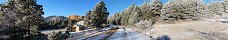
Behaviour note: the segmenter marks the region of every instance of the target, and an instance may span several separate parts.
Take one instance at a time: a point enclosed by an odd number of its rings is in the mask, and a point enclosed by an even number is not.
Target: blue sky
[[[43,10],[45,13],[44,17],[50,16],[53,15],[62,16],[66,16],[66,17],[70,15],[85,15],[88,10],[92,10],[93,8],[100,0],[64,0],[66,1],[60,0],[37,0],[37,3],[41,5],[43,5],[44,10]],[[137,5],[141,5],[144,1],[145,0],[103,0],[106,4],[106,8],[107,6],[109,13],[110,11],[110,16],[118,12],[120,12],[127,8],[131,4],[133,3]],[[2,3],[6,2],[6,0],[0,0],[0,3]],[[169,0],[160,0],[164,3],[165,3]],[[210,0],[206,1],[208,2]]]

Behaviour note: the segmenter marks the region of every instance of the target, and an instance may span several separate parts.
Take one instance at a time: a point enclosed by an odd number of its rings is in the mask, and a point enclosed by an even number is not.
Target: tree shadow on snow
[[[157,38],[157,40],[170,40],[170,39],[167,35],[163,35],[163,36]]]

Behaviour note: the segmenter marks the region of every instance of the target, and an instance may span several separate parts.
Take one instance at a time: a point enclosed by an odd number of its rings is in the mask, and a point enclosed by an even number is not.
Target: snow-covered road
[[[127,34],[124,29],[118,29],[118,31],[113,34],[113,35],[108,38],[110,40],[127,40],[128,36],[127,38]]]
[[[129,28],[123,28],[117,29],[109,30],[111,28],[106,29],[102,29],[104,30],[108,30],[101,33],[96,36],[94,36],[90,38],[86,38],[86,40],[101,40],[105,39],[112,40],[150,40],[152,39],[148,36],[147,36],[143,33],[136,32]],[[94,34],[100,31],[97,30],[92,30],[87,32],[89,33],[88,36],[93,36],[90,34]],[[53,31],[60,31],[65,29],[60,29],[62,30],[51,30],[41,31],[44,33],[51,33]],[[70,40],[78,40],[78,38],[76,38],[72,36],[70,36],[74,38],[70,38],[68,39]],[[83,34],[81,35],[87,35],[85,34],[87,33]],[[75,33],[70,34],[72,35]],[[80,36],[79,38],[79,40],[80,40]]]
[[[147,36],[143,33],[136,32],[129,28],[125,28],[127,29],[118,29],[118,31],[113,34],[113,35],[108,38],[108,40],[153,40],[148,36]]]

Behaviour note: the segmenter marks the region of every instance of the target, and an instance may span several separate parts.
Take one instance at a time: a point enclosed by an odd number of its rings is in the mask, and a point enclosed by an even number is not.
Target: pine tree
[[[152,10],[159,11],[159,13],[162,8],[163,4],[160,0],[153,0],[151,6],[150,4],[150,9],[148,10]]]
[[[207,12],[206,15],[206,18],[215,19],[228,19],[228,14],[226,13],[228,13],[227,9],[228,11],[228,6],[226,5],[228,5],[226,1],[222,2],[213,2],[209,3],[206,7],[207,11],[206,9]]]
[[[121,14],[123,15],[121,19],[122,20],[119,20],[121,24],[121,25],[125,25],[126,26],[130,24],[132,24],[128,22],[131,22],[128,20],[132,20],[129,18],[134,16],[133,15],[138,13],[140,10],[140,8],[134,4],[132,4]],[[135,20],[134,19],[134,21],[135,21]]]
[[[119,12],[117,13],[112,16],[108,18],[109,24],[120,25],[121,25],[120,21],[121,23],[120,19],[121,21],[123,14],[122,12]]]
[[[87,14],[86,16],[89,21],[86,23],[92,23],[88,25],[91,25],[92,27],[103,28],[103,25],[101,24],[107,24],[107,20],[109,13],[107,10],[106,6],[105,8],[105,3],[102,1],[100,1],[94,8],[93,10],[88,12],[88,16]],[[89,20],[89,18],[90,18],[90,19]]]
[[[170,0],[168,3],[163,6],[162,11],[163,20],[171,22],[178,20],[199,20],[200,19],[200,15],[203,14],[204,10],[204,5],[202,1],[203,0]]]
[[[159,17],[161,13],[160,14],[161,10],[161,9],[163,5],[160,1],[161,0],[155,0],[151,2],[149,2],[145,1],[141,6],[138,6],[134,4],[132,4],[126,9],[122,12],[120,12],[116,14],[113,16],[112,15],[109,19],[111,24],[112,23],[115,22],[113,23],[118,23],[118,25],[127,25],[125,26],[130,25],[135,25],[133,24],[137,23],[142,20],[148,20],[152,21],[151,24],[157,20],[154,19],[158,17],[157,16]]]
[[[40,26],[41,28],[44,23],[43,17],[41,16],[45,13],[41,10],[43,10],[42,5],[40,5],[36,4],[36,0],[8,0],[8,2],[0,6],[0,11],[1,9],[0,14],[3,16],[0,16],[1,17],[0,20],[0,27],[1,25],[0,31],[0,35],[8,36],[8,38],[0,38],[0,39],[13,40],[19,40],[17,39],[25,40],[42,39],[47,37],[42,37],[42,34],[38,31],[37,31]]]
[[[225,12],[228,13],[228,0],[224,0]]]
[[[149,9],[148,5],[149,7],[149,2],[145,1],[144,2],[141,6],[140,9],[147,9],[148,10]]]
[[[91,17],[92,13],[91,15],[92,11],[90,9],[86,14],[84,19],[86,22],[85,23],[85,27],[87,27],[91,28],[91,23],[92,25],[91,21],[92,23]]]

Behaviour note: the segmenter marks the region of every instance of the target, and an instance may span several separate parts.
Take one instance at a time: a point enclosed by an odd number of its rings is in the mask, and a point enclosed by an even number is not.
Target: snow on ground
[[[228,21],[228,19],[202,19],[205,21],[215,22],[219,22]]]
[[[151,38],[145,34],[143,33],[136,32],[129,28],[128,29],[127,27],[125,32],[128,34],[128,39],[133,40],[151,40]]]
[[[124,29],[118,29],[118,31],[113,34],[113,35],[108,38],[110,40],[126,40],[127,39],[127,35]]]
[[[48,34],[52,33],[53,32],[64,31],[68,28],[62,28],[64,29],[60,29],[50,30],[44,30],[40,32],[43,33],[47,35]]]
[[[69,40],[100,40],[105,39],[111,35],[115,32],[117,31],[113,29],[112,31],[111,28],[103,28],[105,29],[96,30],[98,29],[94,30],[90,30],[82,32],[78,32],[72,33],[74,32],[71,33],[70,38],[66,39]]]
[[[105,40],[106,39],[116,32],[118,30],[113,29],[115,30],[111,30],[105,31],[100,34],[99,34],[96,36],[86,39],[87,40]]]
[[[71,34],[70,33],[70,38],[68,39],[75,39],[82,38],[82,37],[90,35],[98,32],[97,30],[89,30],[91,31],[81,32],[77,32],[73,33],[75,32],[70,32]]]
[[[112,35],[112,36],[107,39],[109,40],[148,40],[152,39],[148,36],[147,36],[143,33],[136,32],[129,28],[126,28],[126,30],[124,29],[118,29],[118,31]]]
[[[203,21],[202,21],[194,21],[190,22],[185,22],[173,24],[157,24],[153,25],[156,27],[152,30],[153,34],[153,37],[156,38],[166,36],[166,37],[171,39],[172,40],[228,40],[228,24],[220,22]]]

